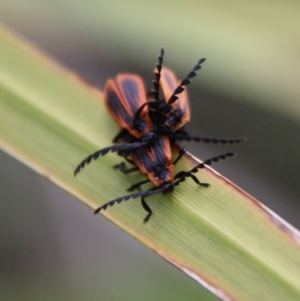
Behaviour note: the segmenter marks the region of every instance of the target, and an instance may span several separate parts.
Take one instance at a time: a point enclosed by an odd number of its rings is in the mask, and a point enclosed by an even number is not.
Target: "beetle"
[[[204,58],[200,59],[194,67],[182,81],[178,81],[173,71],[165,67],[162,67],[164,53],[164,49],[162,47],[158,58],[158,62],[154,71],[155,79],[153,82],[154,89],[151,90],[153,99],[143,106],[149,105],[152,110],[156,116],[151,118],[156,120],[156,124],[166,132],[169,128],[169,132],[168,134],[173,142],[180,141],[190,141],[219,144],[228,144],[239,143],[248,140],[245,138],[226,139],[212,138],[206,138],[195,136],[191,136],[184,128],[185,124],[190,121],[191,115],[186,86],[193,82],[190,80],[195,77],[197,73],[202,67],[202,64],[207,60]],[[160,85],[161,87],[163,96],[160,95],[159,90]]]
[[[114,167],[119,169],[120,171],[126,174],[139,170],[143,174],[148,176],[148,179],[135,183],[128,188],[128,191],[132,191],[142,185],[151,181],[155,186],[148,190],[142,192],[138,192],[123,196],[108,202],[98,208],[93,212],[96,214],[110,206],[112,206],[116,203],[120,203],[124,200],[135,199],[133,198],[141,197],[141,203],[147,214],[143,221],[145,223],[147,222],[152,214],[152,210],[146,202],[145,198],[155,194],[162,193],[166,194],[173,191],[173,189],[190,176],[196,184],[207,188],[210,184],[200,182],[194,174],[200,169],[205,168],[206,165],[211,165],[211,164],[235,155],[236,154],[231,152],[213,157],[195,166],[190,171],[182,171],[175,174],[175,165],[186,152],[186,148],[180,149],[178,157],[177,157],[172,164],[172,156],[169,138],[166,136],[161,136],[152,144],[135,149],[130,154],[132,161],[127,159],[128,153],[119,153],[124,156],[127,161],[136,165],[134,168],[126,169],[124,162],[120,163]]]
[[[198,62],[188,74],[185,79],[180,82],[177,80],[175,74],[169,69],[162,66],[164,51],[162,47],[160,54],[158,57],[158,62],[156,65],[156,70],[154,71],[155,79],[153,82],[154,89],[151,90],[154,101],[150,100],[149,105],[158,116],[159,124],[161,126],[165,126],[174,131],[175,131],[183,127],[190,119],[190,109],[186,89],[183,87],[191,83],[191,79],[196,76],[198,71],[202,68],[202,64],[205,62],[205,58],[200,59]],[[161,85],[163,97],[159,94],[159,88]]]
[[[206,59],[202,57],[184,79],[180,83],[176,78],[175,74],[169,69],[162,66],[164,54],[164,50],[162,47],[160,52],[154,73],[153,88],[150,92],[151,98],[147,100],[147,95],[143,81],[139,76],[131,74],[120,74],[114,79],[109,79],[106,84],[104,91],[106,107],[113,118],[120,125],[121,130],[117,136],[112,140],[117,143],[126,131],[143,142],[151,143],[156,140],[158,135],[168,135],[173,142],[182,140],[219,144],[217,143],[226,144],[238,143],[247,139],[244,138],[232,139],[203,138],[190,135],[183,127],[190,119],[190,108],[187,95],[187,91],[184,87],[191,83],[191,79],[196,76]],[[160,95],[159,90],[161,85],[163,97]]]
[[[157,139],[157,134],[161,134],[174,135],[174,131],[180,128],[190,120],[190,110],[186,91],[184,90],[183,86],[192,83],[190,79],[196,75],[196,71],[201,69],[201,64],[206,60],[202,58],[184,80],[177,86],[178,82],[173,72],[166,68],[162,68],[164,49],[161,47],[161,52],[158,58],[158,63],[156,64],[155,79],[153,82],[154,88],[150,91],[154,99],[147,101],[147,95],[143,80],[139,76],[132,74],[118,74],[115,79],[107,80],[104,90],[104,102],[110,114],[116,122],[120,125],[121,129],[120,133],[112,141],[116,142],[121,138],[126,130],[133,136],[149,143]],[[161,83],[164,94],[164,98],[159,97],[159,86]],[[164,101],[169,98],[168,102]]]
[[[152,211],[147,203],[146,204],[145,198],[153,194],[172,192],[177,185],[178,185],[188,177],[192,178],[194,182],[203,187],[207,187],[210,185],[206,183],[201,183],[193,173],[197,172],[199,168],[203,168],[207,165],[211,165],[212,163],[235,155],[235,153],[228,153],[211,158],[199,164],[189,171],[181,171],[175,175],[175,166],[177,163],[186,152],[186,148],[180,149],[179,154],[172,164],[172,155],[170,142],[168,136],[160,136],[154,143],[134,149],[133,151],[125,150],[117,153],[124,157],[126,161],[136,166],[135,167],[126,169],[124,161],[114,166],[114,168],[118,168],[122,173],[127,174],[131,173],[135,171],[139,171],[148,177],[148,179],[135,183],[128,188],[128,191],[132,191],[138,188],[145,183],[152,182],[155,186],[155,187],[143,192],[135,193],[113,200],[103,205],[95,210],[95,214],[115,203],[120,203],[123,199],[127,200],[131,198],[135,198],[141,195],[141,201],[143,208],[148,212],[144,219],[144,223],[147,222],[152,214]],[[133,142],[134,138],[128,133],[123,136],[124,144],[129,141]]]
[[[133,74],[118,74],[115,79],[108,79],[105,85],[104,92],[104,102],[108,111],[114,120],[118,123],[122,130],[126,130],[133,136],[141,140],[145,134],[152,131],[153,127],[153,123],[149,114],[149,107],[144,105],[147,101],[146,90],[142,78]]]
[[[183,140],[218,144],[238,143],[245,140],[245,138],[231,139],[225,139],[207,138],[190,136],[189,133],[182,128],[184,124],[190,120],[190,110],[186,91],[183,87],[191,83],[190,79],[196,76],[196,71],[200,70],[201,66],[205,59],[200,59],[193,69],[179,85],[174,73],[170,70],[162,67],[164,49],[162,48],[156,65],[155,78],[153,82],[154,88],[151,92],[154,99],[148,100],[147,95],[143,81],[139,76],[132,74],[120,74],[114,79],[107,80],[104,91],[104,101],[109,113],[120,126],[121,130],[117,136],[113,139],[113,143],[119,141],[127,133],[138,139],[127,139],[127,143],[119,143],[99,150],[90,155],[81,162],[75,169],[74,176],[87,164],[101,156],[105,155],[109,152],[130,152],[136,149],[155,142],[162,135],[166,135],[170,137],[172,143]],[[159,85],[162,86],[164,97],[159,97]]]
[[[151,90],[152,99],[147,101],[146,96],[146,91],[142,80],[138,76],[130,74],[120,74],[113,80],[111,79],[107,81],[104,91],[105,99],[105,103],[110,113],[115,120],[121,127],[121,131],[112,142],[117,142],[126,129],[132,135],[140,139],[146,133],[152,132],[151,139],[147,135],[146,141],[151,142],[157,138],[155,134],[166,134],[171,136],[176,139],[175,131],[181,129],[190,119],[190,110],[187,93],[183,87],[191,83],[191,79],[197,75],[196,71],[201,69],[205,59],[200,59],[186,78],[179,83],[172,71],[162,66],[164,50],[162,47],[156,66],[155,75],[153,82],[154,89]],[[164,97],[160,97],[159,90],[160,84],[163,91]],[[182,141],[188,133],[184,131],[181,136]],[[150,115],[151,121],[149,119]]]

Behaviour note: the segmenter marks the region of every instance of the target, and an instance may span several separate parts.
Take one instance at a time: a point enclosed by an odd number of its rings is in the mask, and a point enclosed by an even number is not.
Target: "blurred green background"
[[[235,183],[254,196],[296,227],[300,227],[299,211],[300,95],[300,2],[295,0],[281,1],[226,1],[222,0],[208,1],[172,1],[62,0],[0,0],[0,21],[14,29],[92,84],[102,89],[106,79],[114,76],[119,72],[134,72],[142,75],[150,88],[157,55],[161,46],[165,47],[165,65],[172,68],[180,79],[184,77],[201,57],[207,57],[204,67],[189,88],[192,111],[192,121],[188,127],[192,133],[210,137],[248,137],[248,143],[224,147],[189,144],[188,148],[194,154],[203,159],[228,150],[238,151],[238,158],[214,167]],[[0,300],[218,300],[213,295],[104,219],[93,216],[90,210],[50,183],[5,154],[1,153],[0,191],[2,197],[0,227]]]

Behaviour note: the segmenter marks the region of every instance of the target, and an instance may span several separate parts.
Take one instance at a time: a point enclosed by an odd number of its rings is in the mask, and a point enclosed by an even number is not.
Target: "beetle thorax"
[[[164,165],[164,167],[157,165],[156,168],[156,170],[148,175],[149,179],[157,186],[159,187],[169,182],[173,182],[174,178],[174,174],[175,170],[173,165],[172,165],[165,167]]]

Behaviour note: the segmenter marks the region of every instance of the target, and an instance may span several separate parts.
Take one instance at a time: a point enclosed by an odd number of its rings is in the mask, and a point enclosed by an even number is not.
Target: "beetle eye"
[[[134,120],[132,127],[138,132],[144,132],[146,130],[147,126],[147,124],[145,120],[143,119],[139,119],[141,118]]]
[[[179,110],[172,110],[170,113],[169,117],[168,115],[168,123],[171,128],[177,127],[176,126],[181,120],[182,116],[182,112]]]

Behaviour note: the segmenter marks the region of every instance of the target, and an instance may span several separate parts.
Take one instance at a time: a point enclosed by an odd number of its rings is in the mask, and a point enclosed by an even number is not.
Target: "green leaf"
[[[148,202],[154,213],[148,224],[141,223],[146,214],[139,201],[133,200],[107,209],[103,215],[224,300],[300,300],[300,236],[297,231],[264,206],[223,177],[211,169],[200,170],[198,175],[201,181],[211,183],[211,188],[199,187],[190,180],[185,181],[172,194],[151,196]],[[110,145],[112,137],[118,132],[118,128],[106,112],[101,93],[12,35],[2,28],[0,32],[0,142],[3,149],[18,159],[72,194],[93,209],[110,200],[126,194],[126,188],[135,182],[144,178],[139,173],[126,176],[112,169],[111,166],[121,161],[116,154],[110,154],[93,162],[74,179],[73,170],[81,160],[97,149]],[[188,170],[199,161],[188,155],[177,166],[177,170]]]

